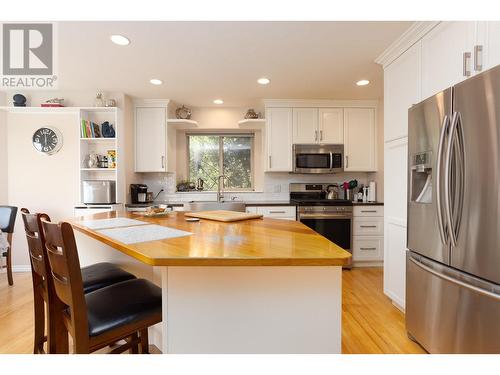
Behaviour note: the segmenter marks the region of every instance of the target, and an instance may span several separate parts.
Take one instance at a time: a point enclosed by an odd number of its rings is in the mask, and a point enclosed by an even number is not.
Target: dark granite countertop
[[[261,206],[296,206],[296,202],[284,201],[267,201],[244,201],[245,205],[250,207]],[[160,201],[156,201],[152,203],[127,204],[125,204],[125,207],[137,207],[139,208],[144,207],[148,207],[154,205],[158,205],[162,204],[173,207],[179,207],[183,206],[186,202],[176,202]],[[359,202],[353,202],[354,206],[382,206],[385,204],[382,202],[365,202],[367,203]],[[234,202],[240,202],[239,200]]]

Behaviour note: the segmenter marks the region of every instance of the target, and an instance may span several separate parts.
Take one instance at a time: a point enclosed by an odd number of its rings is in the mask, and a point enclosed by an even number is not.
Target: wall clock
[[[36,150],[44,154],[48,155],[52,155],[58,152],[61,148],[63,143],[62,134],[58,129],[50,127],[42,127],[35,131],[33,135],[32,142]]]

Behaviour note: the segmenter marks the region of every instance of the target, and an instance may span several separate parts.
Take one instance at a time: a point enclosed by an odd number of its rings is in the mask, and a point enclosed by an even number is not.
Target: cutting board
[[[224,222],[230,222],[246,220],[251,219],[261,218],[264,216],[261,214],[253,214],[241,212],[221,210],[212,211],[190,212],[185,213],[185,216]]]

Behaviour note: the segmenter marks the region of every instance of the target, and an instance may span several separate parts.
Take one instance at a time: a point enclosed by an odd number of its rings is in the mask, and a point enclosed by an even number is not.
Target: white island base
[[[342,266],[178,266],[152,267],[118,251],[108,245],[75,231],[81,267],[104,261],[113,262],[139,277],[149,279],[162,287],[163,307],[163,322],[150,329],[150,342],[158,347],[164,353],[221,353],[254,354],[341,353]]]
[[[153,342],[165,353],[223,353],[341,353],[341,267],[325,266],[290,266],[268,267],[243,266],[239,267],[160,267],[163,296],[163,323],[153,328]]]

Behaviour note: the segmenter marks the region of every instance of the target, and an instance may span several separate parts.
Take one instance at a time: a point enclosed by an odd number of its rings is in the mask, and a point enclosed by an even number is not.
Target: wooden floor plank
[[[407,338],[404,321],[404,314],[391,304],[390,300],[383,294],[383,268],[356,268],[351,270],[343,271],[343,293],[342,352],[346,354],[417,353],[424,353],[422,348]],[[0,274],[0,353],[4,354],[21,353],[31,353],[33,336],[33,304],[31,273],[14,273],[14,287],[8,287],[6,274]],[[160,351],[156,348],[152,348],[151,352],[156,354]]]

